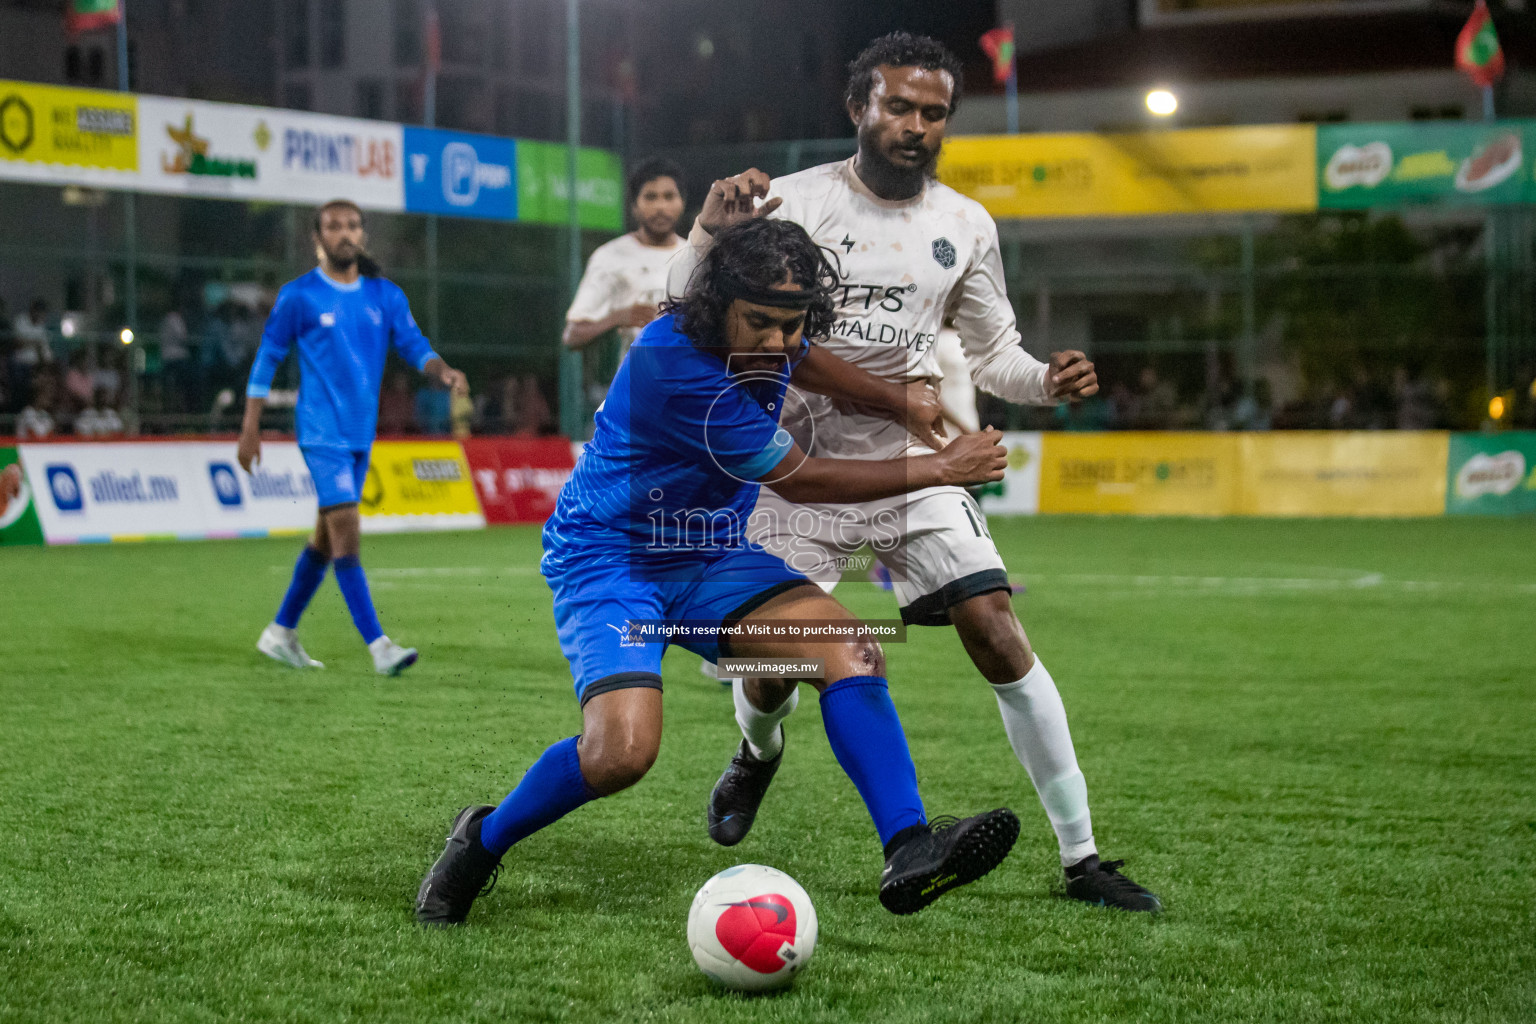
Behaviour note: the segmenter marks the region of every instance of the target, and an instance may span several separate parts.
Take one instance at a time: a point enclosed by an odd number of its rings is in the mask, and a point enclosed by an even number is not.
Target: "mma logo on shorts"
[[[932,241],[931,248],[933,257],[938,264],[946,270],[951,269],[955,266],[957,255],[956,250],[952,243],[945,237],[941,237]]]

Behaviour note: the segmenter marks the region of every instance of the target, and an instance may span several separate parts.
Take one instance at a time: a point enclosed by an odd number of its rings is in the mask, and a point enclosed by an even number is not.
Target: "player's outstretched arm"
[[[999,445],[1002,434],[991,427],[977,433],[963,435],[934,454],[882,461],[810,458],[796,444],[774,468],[758,479],[788,501],[796,503],[851,503],[876,500],[935,486],[967,486],[1002,480],[1007,462],[1007,450]]]
[[[655,306],[641,303],[622,308],[596,320],[578,319],[567,320],[561,341],[567,348],[580,350],[611,330],[619,328],[642,328],[656,318],[658,311]]]
[[[904,385],[883,380],[813,344],[790,376],[792,384],[804,390],[842,400],[906,425],[909,432],[936,451],[944,447],[942,418],[943,410],[937,394],[929,385],[920,382]]]
[[[238,443],[237,458],[240,465],[248,474],[252,472],[254,465],[260,462],[260,420],[265,402],[265,397],[248,396]]]
[[[421,372],[428,377],[440,383],[456,395],[466,396],[470,393],[466,375],[462,372],[451,367],[439,356],[434,355],[422,365]]]

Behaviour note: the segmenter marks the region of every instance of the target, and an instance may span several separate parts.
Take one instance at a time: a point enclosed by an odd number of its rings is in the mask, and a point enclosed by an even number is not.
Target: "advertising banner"
[[[570,476],[575,464],[570,443],[563,438],[514,438],[467,439],[462,445],[486,521],[491,524],[542,523],[552,514],[559,491]]]
[[[1044,435],[1041,457],[1039,511],[1046,513],[1121,513],[1151,515],[1221,516],[1234,513],[1238,503],[1239,477],[1238,439],[1234,435],[1148,432],[1091,434],[1051,433]]]
[[[404,130],[405,168],[405,203],[407,211],[489,219],[517,220],[517,177],[515,140],[408,126]]]
[[[981,509],[988,514],[1033,514],[1039,511],[1043,435],[1037,432],[1004,432],[1000,443],[1008,450],[1008,466],[1003,480],[997,483],[985,485],[980,492]]]
[[[1310,211],[1317,207],[1316,132],[1311,125],[1280,125],[1162,131],[1122,134],[1054,134],[958,137],[947,140],[938,169],[940,180],[981,203],[996,218],[1018,218],[1145,215],[1238,211]]]
[[[1363,208],[1397,204],[1437,202],[1483,204],[1518,203],[1536,198],[1536,182],[1532,182],[1530,144],[1536,140],[1532,122],[1507,121],[1499,122],[1444,122],[1401,124],[1331,124],[1318,127],[1317,162],[1321,208]]]
[[[1453,434],[1450,438],[1447,470],[1445,511],[1450,514],[1497,514],[1536,513],[1536,432],[1510,432],[1495,434]]]
[[[238,466],[234,442],[185,443],[178,446],[183,458],[191,461],[205,505],[205,538],[264,536],[309,532],[315,524],[318,506],[312,479],[296,442],[266,442],[262,444],[260,461],[249,475]]]
[[[395,124],[267,108],[148,96],[139,97],[139,189],[156,192],[315,204],[337,197],[349,198],[365,209],[404,210],[402,127]]]
[[[562,225],[568,221],[568,180],[566,146],[553,143],[518,140],[516,155],[518,190],[517,208],[519,220]],[[618,155],[608,151],[583,147],[578,150],[578,209],[581,226],[588,228],[622,231],[624,227],[624,191],[622,166]]]
[[[374,445],[360,505],[363,533],[401,532],[410,530],[467,529],[484,527],[486,521],[477,498],[468,463],[460,444],[452,441],[380,442]]]
[[[1236,513],[1266,516],[1334,516],[1403,517],[1440,515],[1444,512],[1447,435],[1443,432],[1386,431],[1372,432],[1305,432],[1241,434],[1242,496]]]
[[[313,527],[317,505],[312,482],[295,443],[266,442],[254,476],[237,468],[234,442],[154,443],[22,444],[20,452],[45,538],[49,544],[118,542],[157,539],[208,539],[300,533]]]
[[[124,187],[138,167],[136,96],[97,90],[61,88],[0,80],[0,178]]]
[[[19,545],[38,545],[43,543],[43,535],[34,505],[34,498],[31,484],[23,472],[14,482],[19,484],[19,492],[11,495],[8,487],[0,490],[0,547]],[[7,475],[6,470],[12,466],[19,466],[19,454],[15,448],[0,447],[0,479],[15,479],[15,471]]]

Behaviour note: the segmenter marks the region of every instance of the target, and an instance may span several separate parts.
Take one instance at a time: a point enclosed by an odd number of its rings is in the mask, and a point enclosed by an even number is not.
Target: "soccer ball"
[[[805,890],[785,873],[771,867],[747,863],[730,868],[709,879],[698,892],[689,911],[687,939],[696,963],[707,976],[726,988],[742,991],[763,991],[788,985],[810,960],[817,941],[818,927],[815,910]]]

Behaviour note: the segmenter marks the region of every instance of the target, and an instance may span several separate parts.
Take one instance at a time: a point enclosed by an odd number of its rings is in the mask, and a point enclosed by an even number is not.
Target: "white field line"
[[[1191,595],[1234,596],[1366,591],[1377,593],[1423,593],[1482,592],[1492,594],[1536,594],[1536,583],[1511,583],[1462,580],[1407,580],[1389,579],[1382,573],[1362,572],[1357,575],[1334,577],[1203,576],[1168,574],[1033,574],[1010,578],[1022,583],[1057,583],[1070,587],[1119,588],[1132,593],[1145,589],[1172,590]]]

